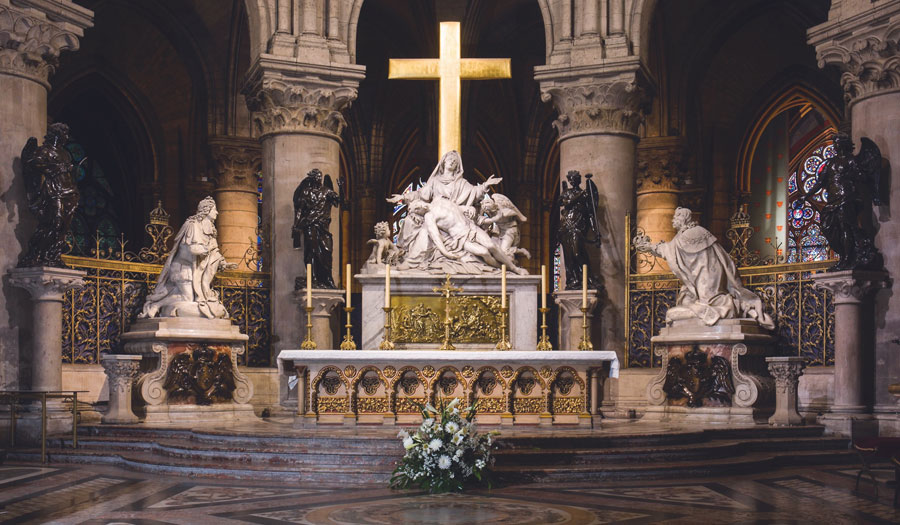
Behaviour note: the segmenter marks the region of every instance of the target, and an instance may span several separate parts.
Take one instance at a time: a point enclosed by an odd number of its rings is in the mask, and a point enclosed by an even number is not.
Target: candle
[[[506,308],[507,304],[506,302],[507,286],[507,267],[504,263],[501,268],[501,308]]]
[[[587,292],[588,288],[588,277],[587,266],[585,263],[582,268],[582,307],[586,309],[588,306]]]
[[[346,281],[345,279],[346,295],[345,306],[350,307],[351,303],[351,266],[348,262],[346,265]]]
[[[311,294],[312,286],[312,273],[311,264],[306,264],[306,274],[307,280],[306,278],[307,283],[306,290],[306,303],[308,308],[312,306],[312,298]]]
[[[385,288],[384,295],[385,299],[384,306],[386,308],[390,308],[390,265],[385,263]]]
[[[541,308],[547,308],[547,269],[546,265],[541,265]]]

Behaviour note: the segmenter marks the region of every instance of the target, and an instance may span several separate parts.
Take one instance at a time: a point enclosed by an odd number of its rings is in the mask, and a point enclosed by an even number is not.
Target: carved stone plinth
[[[765,355],[771,353],[771,345],[774,338],[759,327],[754,319],[723,319],[713,326],[707,326],[698,320],[692,319],[676,322],[660,330],[660,335],[653,337],[654,353],[662,358],[662,365],[658,374],[647,386],[648,408],[644,419],[653,420],[680,420],[704,422],[754,423],[754,414],[772,406],[774,385],[766,370]]]
[[[138,422],[139,418],[132,412],[132,386],[140,370],[142,356],[138,355],[112,354],[101,355],[101,363],[108,378],[109,406],[107,413],[100,418],[103,424],[128,424]]]
[[[578,290],[562,290],[553,292],[554,302],[560,307],[559,314],[559,340],[560,350],[578,350],[583,334],[583,324],[584,316],[581,310],[582,306],[582,292]],[[589,324],[594,322],[594,311],[598,303],[598,295],[596,290],[588,290],[588,304],[587,319]],[[599,349],[600,341],[592,341],[595,347]],[[588,334],[595,333],[592,326],[589,326]]]
[[[238,369],[237,357],[245,352],[248,338],[228,319],[184,318],[138,319],[123,337],[126,353],[143,356],[142,370],[149,371],[141,375],[136,384],[140,389],[141,410],[146,412],[144,422],[180,425],[189,427],[205,422],[223,424],[244,419],[254,419],[252,407],[249,402],[253,394],[252,382]]]
[[[805,366],[805,360],[801,357],[768,357],[766,360],[769,371],[775,381],[775,412],[768,420],[770,425],[782,426],[801,425],[804,421],[797,409],[799,400],[797,396],[799,380]]]
[[[329,349],[336,348],[334,330],[337,325],[333,322],[333,313],[336,307],[344,302],[346,291],[338,289],[312,289],[312,303],[313,309],[311,314],[312,328],[312,339],[319,349]],[[304,290],[295,290],[294,295],[300,309],[302,323],[306,325],[306,294]],[[300,341],[295,342],[299,345]]]

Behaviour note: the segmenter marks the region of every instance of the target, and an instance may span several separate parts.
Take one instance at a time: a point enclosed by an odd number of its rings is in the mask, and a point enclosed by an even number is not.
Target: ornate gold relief
[[[345,397],[341,398],[324,398],[320,397],[317,401],[317,411],[319,414],[328,413],[349,413],[349,399]]]
[[[543,398],[518,398],[514,400],[513,406],[514,412],[519,414],[526,413],[542,413],[545,407]]]
[[[392,332],[393,340],[398,343],[428,343],[441,341],[444,336],[444,299],[437,296],[400,296],[392,295]],[[495,343],[500,337],[500,296],[486,296],[464,295],[450,297],[451,339],[454,343]]]
[[[583,397],[557,397],[553,399],[552,406],[552,412],[555,414],[579,414],[585,412],[585,405]]]

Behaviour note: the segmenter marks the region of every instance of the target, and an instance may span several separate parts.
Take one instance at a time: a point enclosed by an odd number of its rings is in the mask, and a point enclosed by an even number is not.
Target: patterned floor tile
[[[298,489],[274,487],[251,487],[208,485],[188,483],[173,486],[149,497],[133,503],[121,510],[142,510],[155,509],[166,510],[191,508],[211,505],[220,506],[232,503],[249,503],[313,494],[320,494],[327,491],[320,489]]]
[[[27,480],[29,481],[62,472],[65,469],[55,468],[48,468],[24,466],[0,466],[0,488],[1,488],[14,482],[21,483]]]

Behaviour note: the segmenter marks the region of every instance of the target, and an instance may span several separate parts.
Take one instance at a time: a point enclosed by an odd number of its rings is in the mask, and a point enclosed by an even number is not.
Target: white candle
[[[507,268],[504,263],[501,268],[501,308],[505,308],[507,305],[506,301],[507,279]]]
[[[547,308],[547,269],[546,265],[541,265],[541,308]]]
[[[345,282],[346,292],[346,297],[345,306],[350,308],[351,298],[351,266],[348,262],[346,265],[346,278]]]
[[[588,288],[588,277],[587,266],[585,263],[582,268],[582,307],[586,309],[588,306],[587,292]]]
[[[312,298],[311,294],[312,286],[312,273],[311,264],[307,264],[306,267],[307,281],[306,292],[306,301],[307,307],[312,307]]]
[[[385,263],[385,288],[384,295],[385,299],[384,306],[386,308],[390,308],[390,265]]]

